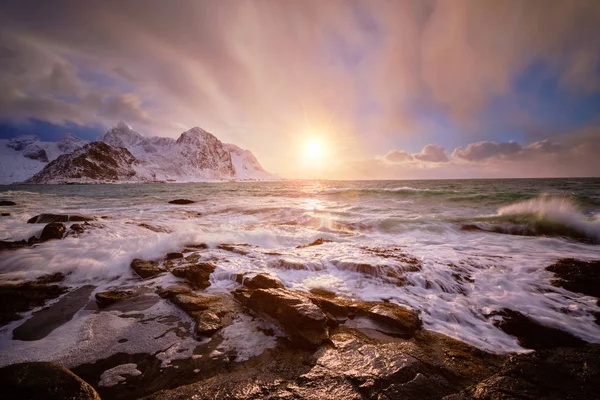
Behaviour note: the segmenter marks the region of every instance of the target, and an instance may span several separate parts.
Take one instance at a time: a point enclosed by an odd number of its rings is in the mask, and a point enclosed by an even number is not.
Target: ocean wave
[[[579,241],[595,244],[600,244],[600,215],[596,214],[592,217],[587,217],[575,202],[571,198],[561,197],[542,196],[501,207],[498,211],[497,215],[480,218],[473,224],[466,224],[462,226],[462,230],[479,230],[516,235],[531,236],[550,236],[565,237]]]
[[[405,186],[404,187],[390,188],[330,188],[321,191],[318,193],[327,195],[346,194],[387,194],[424,195],[442,195],[452,193],[459,193],[459,191],[449,190],[440,190],[424,188],[417,188]]]

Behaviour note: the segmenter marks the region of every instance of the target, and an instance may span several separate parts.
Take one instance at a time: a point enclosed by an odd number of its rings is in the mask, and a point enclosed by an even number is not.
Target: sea
[[[15,201],[19,206],[1,208],[12,215],[0,219],[0,240],[21,240],[40,233],[44,225],[25,222],[40,213],[83,214],[99,217],[86,232],[23,249],[0,253],[0,282],[19,282],[59,271],[67,275],[65,283],[73,288],[94,285],[93,293],[116,288],[150,284],[134,275],[129,265],[134,258],[161,259],[169,252],[178,252],[192,244],[208,244],[200,259],[212,260],[217,265],[207,292],[231,291],[237,287],[236,274],[263,272],[278,277],[287,288],[303,291],[321,287],[345,297],[371,301],[388,301],[418,310],[425,327],[495,353],[523,352],[516,339],[496,327],[498,310],[515,309],[541,323],[567,331],[587,341],[600,342],[600,329],[593,314],[600,311],[595,298],[552,286],[553,274],[544,269],[561,258],[600,259],[600,179],[553,179],[358,181],[314,181],[240,182],[181,184],[34,185],[0,186],[0,199]],[[72,365],[93,360],[100,353],[120,350],[109,343],[109,337],[147,337],[134,348],[123,347],[123,351],[150,351],[159,341],[153,340],[151,323],[141,330],[114,314],[83,309],[64,325],[41,340],[28,342],[13,340],[10,332],[23,321],[13,322],[0,331],[0,365],[26,360],[49,359]],[[248,340],[248,331],[231,329],[233,347]],[[160,287],[178,280],[167,273],[149,283]],[[168,363],[172,357],[186,356],[186,344],[164,356]],[[244,251],[234,252],[218,248],[221,244],[235,244]],[[195,203],[187,205],[168,204],[173,199],[191,199]],[[256,347],[272,345],[267,338],[250,345]],[[160,314],[165,306],[154,305],[148,312]],[[321,244],[306,246],[321,238]]]

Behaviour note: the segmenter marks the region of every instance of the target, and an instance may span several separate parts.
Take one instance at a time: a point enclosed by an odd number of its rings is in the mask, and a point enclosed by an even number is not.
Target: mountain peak
[[[116,126],[111,129],[99,138],[99,140],[109,144],[110,145],[116,147],[127,147],[137,143],[143,140],[144,138],[142,135],[132,129],[129,125],[122,121],[119,121]]]

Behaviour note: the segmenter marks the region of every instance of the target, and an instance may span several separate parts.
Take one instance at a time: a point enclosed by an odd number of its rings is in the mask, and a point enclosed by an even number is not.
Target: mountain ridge
[[[19,173],[0,174],[0,183],[11,183],[17,181],[23,181],[27,183],[69,183],[140,182],[192,182],[242,180],[273,180],[277,178],[265,170],[252,153],[232,144],[225,144],[212,134],[198,127],[192,128],[184,132],[176,139],[165,137],[142,135],[123,122],[119,123],[90,143],[71,135],[67,136],[58,142],[41,142],[37,137],[29,136],[9,140],[3,145],[0,140],[0,158],[10,159],[13,169],[18,171],[20,165],[28,165]],[[113,173],[111,165],[124,158],[121,149],[125,149],[133,159],[127,168]],[[87,157],[94,162],[97,168],[103,168],[102,159],[107,163],[106,176],[90,169],[82,168],[82,157]],[[59,168],[52,162],[65,155],[73,156],[63,158]],[[93,143],[103,143],[109,147],[100,146],[85,147]],[[102,152],[105,156],[98,158],[97,151]]]

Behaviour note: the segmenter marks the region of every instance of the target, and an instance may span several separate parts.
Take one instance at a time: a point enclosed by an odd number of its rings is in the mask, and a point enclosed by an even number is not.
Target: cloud
[[[399,163],[412,161],[413,160],[413,156],[405,151],[393,150],[386,154],[383,158],[387,161],[394,163]]]
[[[353,173],[359,173],[362,179],[417,179],[473,177],[478,178],[542,177],[597,176],[600,170],[600,126],[593,126],[578,130],[568,132],[553,138],[549,138],[523,145],[516,142],[478,142],[454,149],[449,159],[440,146],[430,144],[419,153],[412,155],[400,150],[391,151],[383,157],[360,161],[352,165]],[[425,158],[432,157],[438,161],[446,157],[446,162],[439,161],[423,164],[420,159],[426,154]],[[348,172],[340,170],[338,177],[349,177]]]
[[[420,161],[438,163],[445,163],[449,161],[447,156],[443,147],[433,144],[428,144],[423,148],[421,152],[414,155],[415,159]]]
[[[252,149],[267,168],[284,175],[302,173],[290,160],[297,158],[294,144],[310,131],[325,132],[341,153],[365,158],[384,153],[400,137],[423,138],[415,146],[441,141],[431,135],[432,128],[422,121],[432,113],[447,114],[451,125],[476,127],[482,114],[498,99],[517,95],[516,79],[535,62],[547,63],[565,89],[577,94],[600,90],[600,77],[597,72],[600,38],[600,2],[579,0],[435,1],[342,0],[297,2],[265,0],[231,2],[182,0],[174,7],[161,0],[86,3],[64,0],[49,2],[7,0],[0,7],[0,119],[37,118],[52,122],[112,125],[118,118],[143,124],[142,133],[176,136],[186,127],[200,125],[225,140]],[[486,132],[468,128],[450,144],[443,142],[447,149],[463,143],[491,141]],[[425,147],[412,161],[448,163],[442,148]],[[385,162],[399,162],[400,154],[387,154]]]
[[[467,161],[479,161],[494,157],[501,157],[512,156],[518,153],[523,149],[521,145],[513,141],[504,143],[490,142],[480,142],[468,144],[465,148],[456,148],[452,154],[453,158],[461,159]]]
[[[130,122],[139,122],[144,123],[149,121],[149,115],[142,107],[140,98],[136,95],[131,93],[119,94],[109,98],[105,102],[103,109],[99,110],[99,114],[112,120],[122,120]]]

